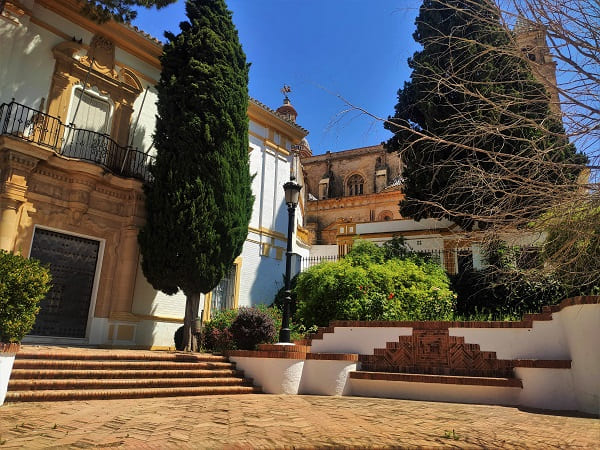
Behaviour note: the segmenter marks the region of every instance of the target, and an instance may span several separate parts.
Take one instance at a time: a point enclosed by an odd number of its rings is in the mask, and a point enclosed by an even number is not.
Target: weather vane
[[[284,95],[285,99],[288,99],[288,94],[292,92],[292,90],[290,86],[284,84],[283,88],[280,90],[283,95]]]

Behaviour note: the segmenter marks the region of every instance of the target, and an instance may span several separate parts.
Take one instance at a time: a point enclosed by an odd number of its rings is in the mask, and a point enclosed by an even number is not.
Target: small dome
[[[309,144],[307,139],[303,138],[301,142],[303,146],[303,147],[300,151],[300,157],[303,158],[311,157],[312,155],[312,151]]]
[[[286,97],[284,100],[284,104],[277,109],[276,111],[287,119],[293,121],[295,124],[298,113],[292,105],[291,106],[290,100]]]

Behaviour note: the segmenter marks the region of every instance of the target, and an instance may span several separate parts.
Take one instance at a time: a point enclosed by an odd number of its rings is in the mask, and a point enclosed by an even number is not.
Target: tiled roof
[[[122,25],[141,36],[162,47],[162,42],[157,38],[142,30],[136,26],[135,26],[130,23],[123,23]]]

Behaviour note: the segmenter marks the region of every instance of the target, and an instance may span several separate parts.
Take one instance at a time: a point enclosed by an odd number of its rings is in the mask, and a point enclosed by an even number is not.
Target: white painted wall
[[[356,396],[378,397],[433,401],[506,405],[518,405],[521,388],[511,387],[482,386],[447,384],[393,381],[350,379],[351,393]]]
[[[337,245],[312,245],[310,249],[310,256],[316,257],[325,256],[338,256],[338,249]]]
[[[600,352],[599,348],[600,340],[600,305],[577,305],[568,307],[553,315],[553,317],[559,316],[562,324],[572,363],[571,373],[573,378],[573,384],[575,391],[578,410],[600,415]]]
[[[275,358],[254,358],[233,356],[229,359],[235,363],[238,368],[244,371],[245,376],[253,379],[256,385],[259,385],[265,393],[272,394],[298,394],[304,365],[304,360],[283,359]]]
[[[535,321],[532,328],[449,328],[449,336],[463,336],[466,343],[474,343],[479,344],[482,351],[495,351],[498,359],[569,359],[569,351],[560,320]]]
[[[519,404],[528,407],[541,409],[560,410],[578,410],[578,405],[574,394],[576,391],[574,388],[572,370],[566,369],[556,369],[522,368],[515,368],[515,377],[522,380],[523,388],[519,396]]]
[[[412,335],[412,327],[336,327],[333,333],[325,333],[322,339],[313,340],[311,346],[312,353],[353,353],[369,355],[373,354],[375,348],[385,348],[387,342],[397,342],[400,336],[408,336]]]
[[[6,396],[8,384],[14,361],[16,353],[0,353],[0,406],[3,405]]]
[[[349,377],[349,373],[357,370],[357,362],[326,360],[306,360],[304,364],[302,376],[299,388],[299,394],[318,395],[328,395],[333,396],[350,395],[351,389]]]
[[[283,285],[283,278],[285,271],[285,254],[283,254],[282,259],[276,260],[276,250],[272,248],[268,256],[262,256],[260,245],[258,244],[260,237],[259,233],[250,232],[248,239],[244,244],[242,254],[242,265],[239,296],[239,306],[254,306],[258,304],[271,304],[277,292]],[[276,245],[281,246],[285,246],[284,242],[276,239]]]
[[[17,102],[33,108],[37,108],[42,98],[48,97],[55,61],[51,51],[54,46],[62,41],[62,39],[42,28],[30,22],[27,16],[20,18],[23,22],[22,26],[17,26],[7,21],[0,20],[0,103],[9,103],[13,97]]]

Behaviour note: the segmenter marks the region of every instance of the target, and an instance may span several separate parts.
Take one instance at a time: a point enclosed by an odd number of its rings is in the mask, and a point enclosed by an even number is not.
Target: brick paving
[[[127,400],[102,400],[36,403],[8,403],[0,408],[0,448],[123,448],[156,449],[218,448],[235,449],[258,448],[433,448],[530,448],[534,449],[557,448],[600,448],[600,419],[524,411],[510,407],[424,402],[403,400],[343,397],[264,395],[248,395],[164,398]]]

